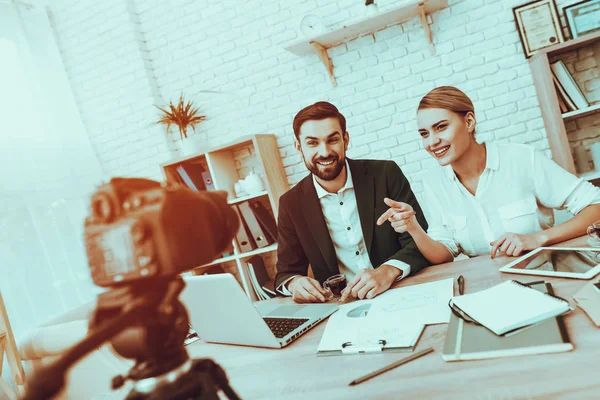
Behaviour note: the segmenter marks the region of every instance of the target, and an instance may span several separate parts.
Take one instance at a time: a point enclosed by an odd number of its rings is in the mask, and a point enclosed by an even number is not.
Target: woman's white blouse
[[[554,223],[553,209],[566,209],[575,215],[588,205],[600,203],[600,189],[564,170],[548,157],[528,145],[486,143],[487,156],[485,169],[481,176],[474,197],[461,183],[450,166],[443,167],[437,166],[427,171],[424,175],[423,181],[425,202],[424,209],[429,224],[428,235],[433,239],[445,245],[454,257],[462,253],[471,256],[489,253],[491,249],[490,243],[508,232],[520,234],[529,234],[550,228]]]

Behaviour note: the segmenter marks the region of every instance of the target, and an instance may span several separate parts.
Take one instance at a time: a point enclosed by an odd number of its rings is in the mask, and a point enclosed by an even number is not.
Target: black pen
[[[397,367],[409,362],[434,351],[434,349],[430,347],[421,351],[417,352],[394,363],[384,367],[366,375],[356,379],[349,383],[350,386],[357,385],[365,381]]]
[[[463,276],[461,274],[458,278],[458,289],[459,295],[463,295],[464,294],[465,280]]]

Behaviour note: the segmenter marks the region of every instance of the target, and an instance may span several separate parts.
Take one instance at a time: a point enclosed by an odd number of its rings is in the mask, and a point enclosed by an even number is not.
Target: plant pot
[[[178,151],[178,153],[183,156],[193,155],[194,154],[198,153],[199,150],[197,145],[196,142],[189,138],[185,138],[178,141],[177,140],[178,146],[177,145]]]

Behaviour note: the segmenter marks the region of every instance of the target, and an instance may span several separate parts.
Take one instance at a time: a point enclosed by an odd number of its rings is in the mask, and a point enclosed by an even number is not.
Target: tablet
[[[515,260],[503,267],[499,269],[500,272],[535,275],[562,277],[580,279],[591,279],[600,272],[600,248],[578,248],[556,247],[541,247]]]

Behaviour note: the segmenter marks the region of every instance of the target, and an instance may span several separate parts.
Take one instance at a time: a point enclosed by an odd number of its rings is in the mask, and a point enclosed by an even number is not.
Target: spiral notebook
[[[567,301],[536,290],[517,281],[511,280],[481,291],[460,296],[453,297],[449,304],[453,310],[467,321],[471,320],[484,326],[497,335],[504,335],[515,331],[521,328],[538,323],[565,313],[572,309]]]

